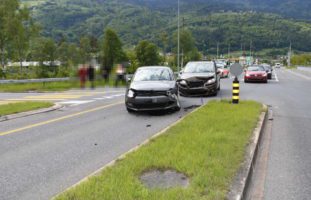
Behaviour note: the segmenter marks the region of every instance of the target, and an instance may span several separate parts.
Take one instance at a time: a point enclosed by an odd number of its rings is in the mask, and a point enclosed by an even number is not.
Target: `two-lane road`
[[[124,106],[124,96],[115,96],[107,98],[102,94],[83,97],[78,101],[89,101],[82,104],[70,104],[61,110],[57,111],[0,123],[0,183],[0,199],[10,200],[15,199],[47,199],[62,191],[130,149],[174,122],[187,113],[183,108],[180,112],[163,115],[133,114],[128,114]],[[311,160],[307,155],[310,151],[311,133],[310,96],[310,81],[284,70],[278,70],[279,83],[275,80],[267,84],[247,84],[241,83],[241,99],[248,99],[257,100],[272,106],[275,113],[271,145],[271,152],[268,166],[266,187],[265,194],[267,199],[303,199],[311,195],[309,188],[311,175],[309,168]],[[220,93],[217,98],[181,98],[183,107],[188,107],[192,105],[200,105],[212,99],[231,98],[232,79],[223,79]]]

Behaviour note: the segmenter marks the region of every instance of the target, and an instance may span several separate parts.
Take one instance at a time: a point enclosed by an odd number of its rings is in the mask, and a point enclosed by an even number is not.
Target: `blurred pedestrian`
[[[124,68],[123,65],[119,64],[118,64],[116,68],[116,74],[115,87],[117,87],[119,82],[121,81],[121,85],[122,83],[125,84],[126,80],[125,82],[125,77],[126,73]]]
[[[91,87],[91,89],[94,89],[95,87],[95,69],[91,64],[88,68],[87,72],[89,81],[90,81]]]
[[[87,70],[85,65],[84,65],[79,69],[78,73],[80,80],[80,88],[83,89],[85,88],[85,84],[87,79]]]
[[[102,78],[104,79],[104,83],[106,84],[109,83],[109,74],[107,69],[105,68],[103,68],[102,71]]]

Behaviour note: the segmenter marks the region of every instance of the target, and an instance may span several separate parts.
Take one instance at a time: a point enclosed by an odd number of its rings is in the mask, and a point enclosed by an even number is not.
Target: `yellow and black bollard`
[[[237,104],[239,103],[239,99],[240,87],[239,81],[237,77],[236,76],[233,82],[233,91],[232,95],[233,94],[232,98],[232,102],[233,104]]]

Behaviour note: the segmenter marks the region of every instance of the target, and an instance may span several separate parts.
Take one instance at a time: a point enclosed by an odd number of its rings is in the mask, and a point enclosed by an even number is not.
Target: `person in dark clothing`
[[[87,75],[88,73],[88,78],[91,84],[91,88],[94,89],[95,87],[95,69],[91,64],[88,68],[88,72]]]
[[[107,69],[108,68],[103,68],[102,71],[102,76],[104,80],[105,85],[106,84],[109,83],[109,73]]]

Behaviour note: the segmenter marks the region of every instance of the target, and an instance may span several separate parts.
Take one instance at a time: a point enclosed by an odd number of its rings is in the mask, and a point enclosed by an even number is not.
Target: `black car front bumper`
[[[179,91],[181,95],[186,96],[197,96],[208,95],[215,94],[217,92],[218,86],[216,81],[215,83],[209,84],[199,87],[195,87],[191,88],[191,87],[179,84],[178,83],[179,89]]]
[[[179,105],[177,96],[173,95],[172,97],[170,96],[146,96],[140,97],[142,96],[138,96],[131,98],[127,97],[126,100],[126,107],[131,110],[138,111],[147,111],[166,110],[173,109],[178,107]]]

